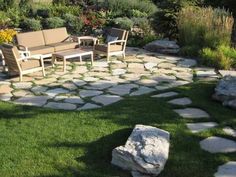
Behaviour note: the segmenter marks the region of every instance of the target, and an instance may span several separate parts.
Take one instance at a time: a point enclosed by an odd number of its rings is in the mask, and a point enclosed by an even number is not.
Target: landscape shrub
[[[34,31],[41,30],[42,28],[41,21],[33,18],[26,18],[20,23],[20,27],[25,31]]]
[[[10,27],[14,27],[15,28],[19,27],[21,18],[22,18],[21,15],[19,8],[9,8],[6,13],[7,13],[8,18],[10,19],[9,23],[8,23]]]
[[[133,9],[131,11],[131,16],[134,17],[140,18],[142,17],[146,17],[149,15],[145,12],[143,12],[139,10]]]
[[[73,34],[80,34],[81,32],[82,26],[83,28],[83,24],[82,20],[78,19],[80,18],[71,14],[66,14],[64,15],[65,25],[66,27],[69,32]]]
[[[13,41],[13,37],[15,36],[17,32],[15,30],[11,29],[3,29],[1,30],[0,31],[0,44],[5,43],[11,43]]]
[[[209,67],[214,67],[218,69],[230,69],[233,61],[232,60],[231,58],[225,55],[223,51],[219,48],[217,50],[213,50],[210,48],[203,48],[201,52],[200,53],[201,58],[200,62],[204,65],[211,66]]]
[[[132,28],[134,24],[132,20],[126,17],[123,18],[119,17],[120,18],[115,18],[113,21],[116,27],[123,29],[130,30],[132,29],[130,28]]]
[[[50,29],[55,28],[63,27],[65,24],[65,20],[64,20],[59,17],[52,17],[50,18],[46,18],[44,24],[44,28]]]
[[[49,5],[51,16],[61,17],[65,16],[63,15],[68,13],[71,14],[78,16],[81,14],[81,7],[79,6],[74,6],[70,5],[72,6],[66,5],[68,6],[62,5]]]
[[[47,18],[51,17],[51,11],[49,7],[41,7],[37,9],[36,12],[36,16],[42,17],[43,18]]]
[[[11,19],[6,15],[8,14],[3,11],[0,11],[0,29],[3,29],[8,27],[10,23]]]

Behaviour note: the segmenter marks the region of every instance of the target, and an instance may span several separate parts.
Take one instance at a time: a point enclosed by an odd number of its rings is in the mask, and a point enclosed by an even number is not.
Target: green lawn
[[[161,173],[160,177],[212,177],[218,166],[230,160],[236,159],[236,153],[222,154],[211,154],[200,149],[199,141],[211,135],[218,135],[224,137],[231,138],[223,133],[222,128],[226,125],[230,125],[236,128],[236,112],[227,108],[222,107],[220,103],[215,102],[210,99],[214,89],[214,83],[197,83],[191,85],[178,88],[177,91],[180,92],[180,96],[189,96],[193,101],[192,106],[199,107],[207,111],[212,117],[211,121],[217,121],[220,125],[216,128],[203,133],[193,134],[186,128],[185,124],[186,120],[180,118],[177,114],[172,111],[172,108],[177,108],[166,103],[167,99],[163,99],[151,98],[147,95],[138,97],[128,97],[120,102],[102,109],[78,112],[74,111],[61,111],[24,106],[12,105],[14,104],[0,102],[0,177],[70,177],[74,176],[83,177],[130,177],[130,174],[110,165],[112,149],[119,145],[123,145],[130,134],[135,124],[142,124],[155,126],[166,130],[171,133],[171,142],[169,158],[166,165],[165,170]]]

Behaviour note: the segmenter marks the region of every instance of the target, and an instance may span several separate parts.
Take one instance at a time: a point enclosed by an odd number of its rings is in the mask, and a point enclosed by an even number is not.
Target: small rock
[[[138,89],[138,90],[131,93],[130,96],[137,96],[150,93],[156,90],[148,87],[142,86]]]
[[[52,89],[45,92],[45,94],[49,95],[47,96],[55,97],[56,95],[68,93],[69,91],[65,89],[61,88],[54,88],[56,89]]]
[[[81,90],[79,93],[82,98],[95,96],[100,95],[104,92],[96,90]]]
[[[151,42],[144,46],[144,50],[145,49],[152,52],[165,53],[176,54],[178,53],[180,48],[176,43],[175,41],[163,40],[158,40]]]
[[[63,101],[65,102],[75,104],[83,104],[84,102],[80,97],[76,96],[72,96],[72,97],[67,98]]]
[[[101,106],[95,104],[87,103],[85,105],[77,109],[77,110],[81,110],[94,109],[101,108]]]
[[[226,134],[231,136],[236,137],[236,130],[235,130],[230,127],[226,127],[224,128],[223,129],[223,130]]]
[[[19,89],[28,89],[32,87],[32,83],[30,82],[16,82],[18,83],[13,83],[14,88]]]
[[[14,101],[14,103],[33,106],[38,106],[40,107],[44,105],[45,103],[46,105],[46,103],[49,98],[48,96],[25,96],[27,97],[22,97]]]

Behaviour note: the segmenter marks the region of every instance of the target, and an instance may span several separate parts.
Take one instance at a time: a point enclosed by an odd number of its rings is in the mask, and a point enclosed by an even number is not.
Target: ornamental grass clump
[[[233,27],[234,19],[231,13],[224,9],[217,8],[215,9],[211,7],[203,8],[192,6],[188,7],[184,8],[179,12],[177,21],[179,33],[179,42],[182,48],[180,52],[184,55],[193,56],[199,56],[204,59],[202,59],[202,63],[207,65],[214,66],[218,68],[223,68],[227,69],[231,67],[232,59],[230,56],[225,55],[225,52],[222,51],[222,48],[229,48],[230,51],[234,49],[230,48],[232,31]],[[209,53],[215,53],[212,55]]]

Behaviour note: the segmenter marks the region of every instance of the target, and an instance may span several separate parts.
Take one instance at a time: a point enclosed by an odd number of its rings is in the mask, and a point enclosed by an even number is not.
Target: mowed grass
[[[234,139],[223,133],[222,127],[229,125],[236,128],[236,111],[223,107],[220,103],[212,101],[211,96],[214,91],[215,83],[197,82],[196,83],[178,88],[173,90],[180,92],[179,97],[187,96],[191,98],[194,103],[190,106],[202,108],[207,111],[211,116],[211,120],[184,120],[171,110],[178,107],[167,104],[168,99],[162,99],[152,98],[148,95],[137,97],[128,97],[118,103],[97,110],[79,111],[62,111],[17,105],[1,102],[0,107],[0,177],[119,177],[130,177],[130,174],[110,164],[112,149],[125,143],[133,128],[137,124],[142,124],[154,126],[169,131],[171,134],[169,158],[164,170],[159,176],[164,177],[212,177],[216,171],[218,166],[223,164],[228,161],[236,159],[236,153],[222,154],[212,154],[200,149],[199,142],[205,138],[214,135]],[[187,128],[185,122],[196,122],[198,121],[215,121],[220,124],[218,127],[202,133],[192,134]]]

